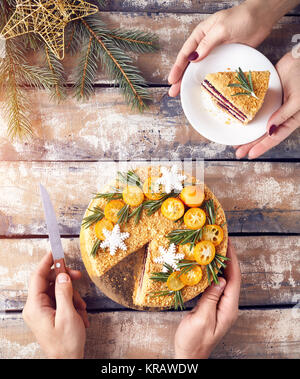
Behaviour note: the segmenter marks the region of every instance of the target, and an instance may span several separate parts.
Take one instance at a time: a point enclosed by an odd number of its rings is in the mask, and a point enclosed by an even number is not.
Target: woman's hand
[[[171,70],[168,79],[169,83],[173,85],[169,90],[169,96],[174,97],[180,93],[181,80],[184,72],[189,62],[198,62],[209,54],[212,49],[221,44],[236,43],[243,43],[253,47],[259,45],[266,37],[270,32],[273,25],[271,16],[272,10],[266,9],[263,2],[258,6],[254,6],[252,1],[246,1],[240,5],[229,9],[220,11],[212,15],[198,25],[184,44],[177,57],[176,61]],[[268,16],[266,18],[266,12],[268,12]]]
[[[178,326],[175,336],[175,357],[186,359],[208,358],[214,348],[221,340],[236,320],[238,315],[238,308],[240,288],[241,276],[238,262],[235,251],[229,240],[227,256],[231,259],[225,270],[225,278],[219,278],[219,285],[213,284],[205,290],[198,303],[192,311],[188,313]]]
[[[86,335],[85,328],[89,326],[86,309],[86,305],[77,291],[73,290],[71,280],[79,279],[81,275],[80,271],[67,269],[69,274],[60,274],[55,278],[55,272],[51,267],[53,263],[52,253],[48,253],[41,261],[35,273],[32,275],[29,287],[28,296],[23,312],[23,317],[25,321],[34,334],[36,338],[47,358],[83,358]]]
[[[184,44],[177,57],[176,61],[171,70],[168,78],[169,82],[172,86],[169,90],[169,94],[172,98],[178,95],[180,91],[181,81],[183,74],[187,66],[191,62],[197,62],[205,57],[218,45],[232,43],[243,43],[249,46],[256,47],[265,39],[270,32],[274,24],[289,10],[295,7],[299,2],[299,0],[247,0],[239,5],[229,9],[217,12],[209,17],[198,25]]]
[[[251,143],[240,146],[236,146],[236,156],[240,159],[247,155],[251,159],[255,159],[280,143],[300,126],[300,58],[295,58],[290,51],[277,63],[276,68],[279,74],[283,88],[284,97],[283,100],[283,104],[270,118],[267,125],[267,133],[259,139]]]

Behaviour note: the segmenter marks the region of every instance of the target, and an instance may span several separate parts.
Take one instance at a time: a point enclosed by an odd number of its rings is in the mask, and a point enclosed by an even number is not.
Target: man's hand
[[[78,292],[73,289],[71,280],[79,279],[81,275],[80,271],[67,269],[69,274],[60,273],[55,280],[55,272],[51,267],[53,263],[52,253],[48,253],[42,260],[31,278],[29,288],[27,301],[23,310],[23,317],[26,323],[32,331],[45,354],[47,358],[83,358],[86,335],[85,328],[89,326],[85,303],[81,298]]]
[[[175,357],[185,359],[208,358],[214,348],[221,340],[236,320],[238,315],[238,308],[240,288],[241,276],[238,262],[234,248],[229,241],[227,256],[231,259],[225,270],[225,278],[219,278],[219,285],[213,284],[205,290],[198,303],[192,311],[188,313],[178,326],[175,336]]]

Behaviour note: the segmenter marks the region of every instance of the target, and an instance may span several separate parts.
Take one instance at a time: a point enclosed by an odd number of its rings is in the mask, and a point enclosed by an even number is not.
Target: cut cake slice
[[[238,93],[245,92],[241,87],[230,87],[229,84],[239,84],[236,72],[223,72],[211,73],[207,75],[201,84],[204,89],[208,92],[215,105],[230,116],[244,124],[248,124],[255,116],[261,107],[263,103],[268,89],[270,73],[269,71],[251,71],[251,75],[253,88],[256,97],[249,95],[235,95]],[[244,73],[249,82],[249,72]]]

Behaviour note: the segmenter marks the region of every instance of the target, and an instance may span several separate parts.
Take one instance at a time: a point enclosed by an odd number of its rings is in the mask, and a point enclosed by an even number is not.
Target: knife
[[[42,201],[44,209],[45,218],[47,226],[52,253],[54,262],[54,269],[57,276],[60,273],[66,273],[66,267],[64,259],[64,252],[62,246],[59,230],[55,213],[50,197],[45,187],[40,183],[40,189]]]

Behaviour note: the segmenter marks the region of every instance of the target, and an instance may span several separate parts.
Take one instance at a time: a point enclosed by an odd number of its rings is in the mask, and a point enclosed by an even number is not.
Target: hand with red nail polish
[[[257,140],[247,144],[240,146],[236,149],[236,155],[238,159],[244,157],[248,154],[249,159],[255,159],[280,143],[295,131],[300,125],[300,58],[295,58],[290,51],[277,63],[276,68],[281,80],[284,96],[282,105],[270,118],[267,125],[267,130],[266,134]]]
[[[181,49],[171,70],[168,79],[169,83],[172,85],[169,91],[169,96],[174,97],[180,93],[181,80],[184,72],[187,66],[190,62],[198,62],[209,54],[218,45],[230,43],[243,43],[253,47],[258,46],[267,36],[270,32],[274,23],[283,15],[286,10],[288,1],[286,0],[247,0],[241,4],[232,8],[220,11],[210,16],[196,27]],[[290,4],[296,1],[289,1]]]
[[[233,246],[229,240],[227,255],[230,259],[224,273],[225,278],[219,278],[219,285],[213,284],[205,290],[194,309],[183,318],[178,327],[175,336],[175,357],[183,359],[205,359],[209,357],[214,348],[222,339],[237,319],[241,278],[238,260]]]
[[[22,314],[25,321],[35,336],[47,358],[62,358],[66,359],[77,358],[83,358],[86,335],[85,329],[89,326],[85,303],[82,299],[77,291],[73,289],[72,280],[76,280],[81,277],[81,273],[76,270],[67,269],[68,274],[62,273],[55,278],[55,274],[54,269],[50,269],[53,264],[52,254],[48,253],[42,260],[31,278],[28,293],[28,297]]]

